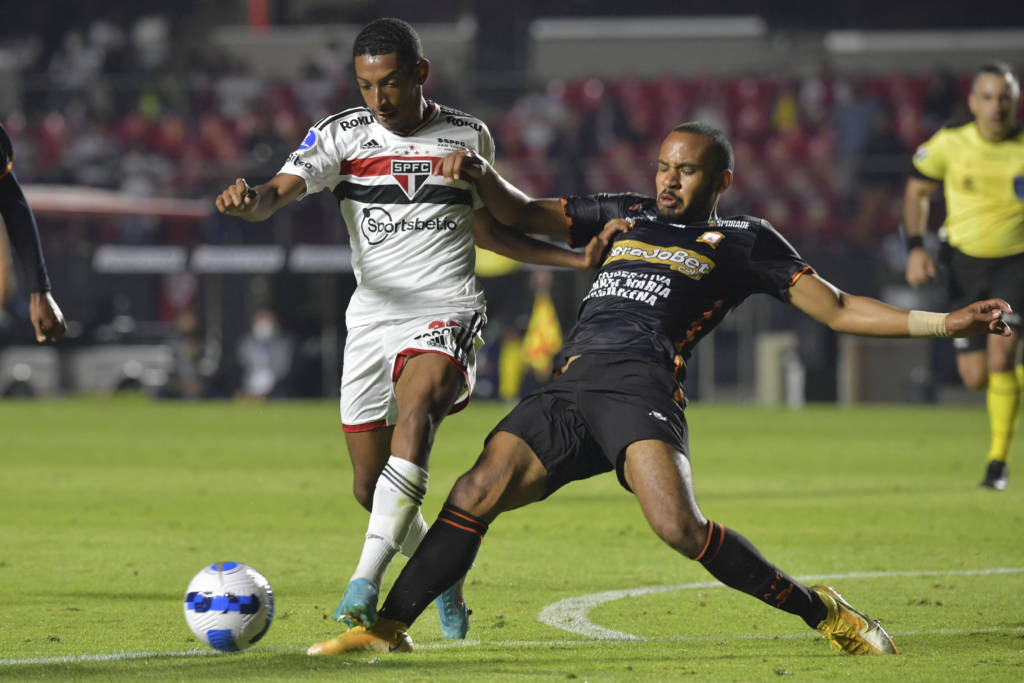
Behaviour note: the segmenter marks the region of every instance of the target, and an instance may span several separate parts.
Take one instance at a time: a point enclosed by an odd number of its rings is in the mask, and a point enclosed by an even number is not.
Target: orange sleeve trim
[[[560,198],[559,201],[560,202],[563,214],[566,220],[567,227],[571,227],[573,224],[572,218],[568,215],[567,210],[567,199],[564,198]]]
[[[442,522],[450,525],[459,529],[472,533],[476,535],[482,539],[483,535],[478,531],[470,527],[459,524],[447,519],[438,519],[438,522]]]
[[[0,179],[6,177],[10,172],[13,166],[14,160],[13,155],[2,172],[0,172]]]
[[[573,225],[573,221],[567,212],[567,199],[563,198],[559,198],[559,200],[566,223],[567,233],[566,241],[569,246],[574,248],[577,246],[573,243],[571,229]]]
[[[809,265],[803,268],[795,273],[794,273],[789,282],[789,287],[794,286],[799,279],[805,274],[814,274],[815,270]]]

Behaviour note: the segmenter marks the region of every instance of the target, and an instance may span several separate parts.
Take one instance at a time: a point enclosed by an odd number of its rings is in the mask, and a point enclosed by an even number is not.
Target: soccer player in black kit
[[[975,303],[948,314],[901,310],[869,298],[845,294],[822,279],[766,220],[745,216],[719,220],[715,205],[732,180],[732,149],[722,132],[703,123],[686,123],[671,131],[659,150],[655,198],[623,194],[532,200],[507,183],[473,152],[454,152],[442,161],[445,178],[472,178],[490,211],[499,221],[527,226],[530,231],[561,235],[577,245],[605,231],[617,231],[562,352],[561,371],[556,378],[520,403],[487,437],[484,451],[472,469],[456,482],[437,520],[392,587],[375,626],[355,628],[309,649],[310,655],[358,651],[411,651],[407,629],[431,600],[468,569],[491,522],[503,512],[544,499],[569,482],[614,470],[621,484],[635,495],[655,534],[684,556],[698,561],[721,582],[801,618],[838,649],[854,654],[895,654],[896,646],[877,622],[855,609],[829,586],[805,586],[768,561],[743,535],[703,516],[694,498],[680,380],[692,347],[750,294],[765,293],[791,304],[837,331],[872,336],[954,336],[1009,333],[1001,317],[1010,307],[998,298]]]
[[[62,313],[53,297],[35,219],[13,171],[15,157],[12,143],[4,128],[0,124],[0,214],[5,224],[12,250],[32,280],[29,284],[29,315],[34,328],[37,342],[56,341],[65,335],[66,326]]]

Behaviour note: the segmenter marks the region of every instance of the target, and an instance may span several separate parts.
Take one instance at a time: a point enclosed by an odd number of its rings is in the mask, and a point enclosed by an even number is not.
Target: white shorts
[[[475,383],[476,371],[476,352],[483,344],[481,332],[487,318],[480,312],[469,311],[460,313],[421,317],[396,321],[375,323],[348,329],[343,361],[340,406],[343,429],[347,432],[368,431],[395,424],[399,413],[394,388],[406,361],[413,356],[425,353],[439,353],[448,357],[463,373],[466,385],[450,412],[454,413],[466,406]]]

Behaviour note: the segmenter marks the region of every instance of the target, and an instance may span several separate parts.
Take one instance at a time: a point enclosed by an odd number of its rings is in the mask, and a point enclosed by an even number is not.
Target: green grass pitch
[[[309,680],[355,677],[361,680],[775,680],[784,675],[804,680],[1021,680],[1024,662],[1024,476],[1001,493],[978,489],[987,441],[986,417],[981,407],[811,407],[797,412],[713,403],[688,409],[697,496],[706,515],[749,536],[768,558],[798,577],[823,577],[859,608],[881,619],[905,654],[898,657],[851,657],[834,652],[799,620],[726,588],[708,585],[712,579],[698,564],[676,556],[650,532],[633,498],[609,475],[571,485],[546,502],[507,514],[493,524],[467,581],[467,599],[474,610],[468,644],[454,645],[441,639],[433,607],[412,627],[418,651],[408,655],[308,658],[305,647],[340,631],[330,616],[358,557],[367,517],[351,496],[351,478],[335,403],[153,403],[138,397],[0,403],[0,679]],[[268,577],[276,593],[277,617],[266,638],[249,652],[227,655],[202,649],[184,624],[181,598],[190,579],[203,565],[222,560],[246,561]],[[479,403],[445,421],[434,448],[425,515],[432,522],[454,479],[473,462],[487,431],[506,411],[501,405]],[[634,640],[595,639],[596,628],[632,635]],[[1024,463],[1024,436],[1014,446],[1015,461]],[[575,622],[574,632],[544,623],[549,622]],[[400,558],[387,575],[390,584],[403,562]]]

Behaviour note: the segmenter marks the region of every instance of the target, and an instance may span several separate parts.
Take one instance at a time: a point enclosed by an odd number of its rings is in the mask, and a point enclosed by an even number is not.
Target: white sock
[[[410,559],[426,534],[429,528],[424,519],[421,513],[418,513],[412,521],[409,526],[408,532],[402,542],[400,550],[401,554]]]
[[[350,580],[367,577],[380,587],[383,576],[406,536],[410,527],[420,515],[419,510],[428,485],[429,475],[427,471],[410,462],[391,456],[376,484],[371,514],[363,550],[357,567]]]

